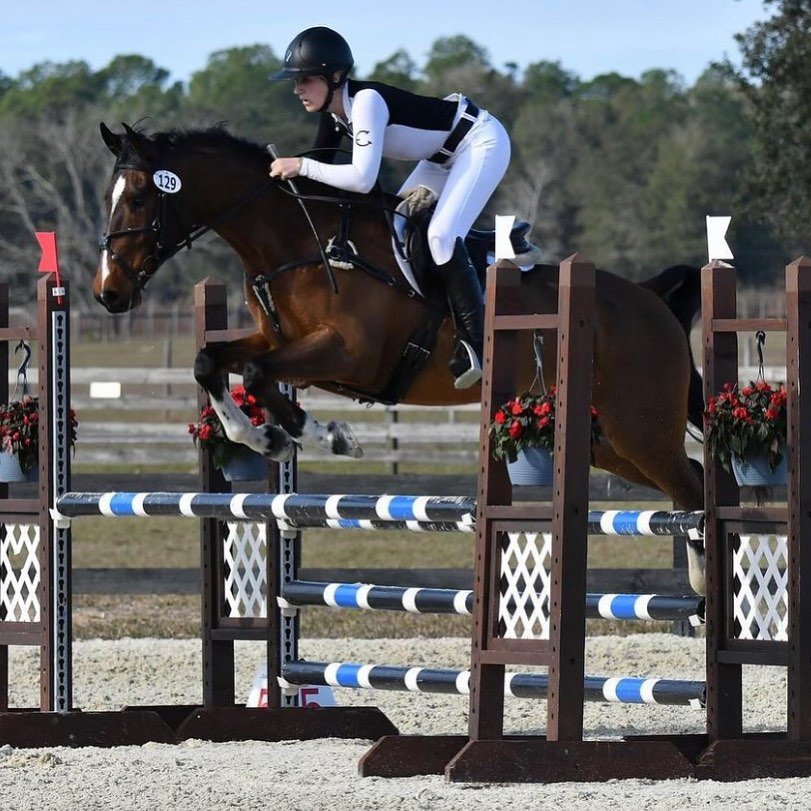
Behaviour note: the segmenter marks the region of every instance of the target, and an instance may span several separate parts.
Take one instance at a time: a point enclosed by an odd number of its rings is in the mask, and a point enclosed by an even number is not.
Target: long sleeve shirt
[[[305,157],[302,161],[301,175],[341,189],[364,193],[370,191],[378,177],[382,158],[417,161],[429,158],[442,147],[461,113],[461,98],[445,99],[421,96],[382,83],[348,80],[342,88],[346,121],[331,113],[323,113],[314,145],[316,149],[337,148],[345,134],[353,140],[351,163],[333,165],[330,158]]]

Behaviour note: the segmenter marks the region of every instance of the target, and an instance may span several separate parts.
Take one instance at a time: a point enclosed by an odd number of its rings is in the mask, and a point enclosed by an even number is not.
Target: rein
[[[321,259],[329,280],[331,288],[334,294],[338,293],[337,285],[326,253],[309,212],[300,195],[296,185],[291,178],[286,181],[292,194],[298,203],[312,232],[315,237],[319,250]],[[279,158],[278,154],[274,144],[268,144],[266,148],[268,152],[274,160]],[[254,279],[254,287],[256,290],[256,284]],[[260,301],[264,304],[264,302],[260,297]],[[284,187],[280,187],[284,191]]]
[[[360,199],[348,200],[344,197],[301,193],[289,180],[290,189],[280,185],[280,190],[298,201],[316,238],[321,254],[293,260],[278,266],[268,273],[256,276],[251,281],[251,285],[262,308],[271,321],[274,331],[281,335],[281,327],[270,289],[271,282],[284,272],[321,262],[327,269],[334,293],[338,293],[330,265],[348,268],[357,267],[373,278],[413,299],[419,299],[431,310],[437,309],[433,303],[421,295],[409,285],[360,256],[349,239],[349,218],[353,206],[371,206],[384,213],[391,236],[396,239],[391,215],[406,216],[380,202]],[[309,215],[305,201],[326,203],[338,206],[341,212],[340,233],[324,247]]]
[[[98,245],[100,251],[106,250],[111,258],[125,273],[137,290],[143,290],[160,267],[184,248],[190,250],[194,242],[263,194],[275,184],[284,193],[296,200],[302,210],[318,247],[319,255],[291,261],[277,267],[269,273],[255,277],[251,283],[261,305],[272,321],[275,331],[280,332],[280,326],[269,290],[269,283],[281,273],[304,266],[319,263],[323,265],[333,294],[339,292],[330,262],[346,263],[359,268],[377,280],[413,298],[424,298],[411,287],[361,257],[349,240],[349,214],[354,206],[371,206],[384,213],[391,236],[396,240],[392,216],[407,216],[377,199],[348,199],[340,196],[304,193],[290,180],[285,182],[269,179],[205,225],[192,225],[186,236],[168,246],[161,240],[169,203],[166,192],[158,190],[158,206],[154,217],[148,225],[121,229],[101,234]],[[325,248],[306,206],[307,202],[325,203],[338,206],[341,211],[340,233],[336,241],[331,239]],[[153,232],[157,237],[154,250],[146,256],[138,270],[113,248],[113,240]],[[127,169],[151,173],[152,169],[141,162],[116,164],[116,170]],[[267,145],[268,152],[273,156],[275,152],[273,145]]]
[[[326,264],[330,260],[350,263],[366,272],[374,278],[414,298],[424,298],[409,285],[401,283],[395,276],[365,260],[354,249],[349,240],[348,214],[355,207],[365,206],[374,208],[385,215],[392,240],[397,239],[392,220],[393,216],[400,216],[411,222],[411,217],[380,201],[360,198],[348,199],[342,196],[305,193],[298,191],[290,180],[290,189],[280,185],[280,191],[298,201],[312,227],[321,251],[321,257],[294,260],[276,268],[271,273],[255,278],[259,284],[266,284],[281,272],[314,263],[322,259]],[[343,213],[337,242],[330,241],[324,250],[306,209],[305,202],[318,202],[337,206]],[[382,191],[377,184],[377,190]]]

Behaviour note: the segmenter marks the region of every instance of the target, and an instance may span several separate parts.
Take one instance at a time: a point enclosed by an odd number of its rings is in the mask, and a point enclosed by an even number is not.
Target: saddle
[[[358,251],[351,239],[351,203],[347,205],[347,195],[343,194],[336,199],[313,196],[308,198],[337,202],[342,210],[338,232],[322,247],[321,257],[310,257],[292,261],[255,280],[254,288],[260,301],[274,324],[278,324],[268,284],[275,275],[322,259],[331,283],[335,287],[331,267],[357,269],[411,297],[419,296],[427,302],[426,314],[404,346],[398,362],[382,391],[372,392],[354,390],[337,383],[330,384],[331,389],[364,402],[395,404],[400,401],[434,349],[439,328],[450,309],[445,290],[430,253],[427,236],[428,225],[435,209],[435,202],[427,189],[421,189],[418,194],[409,196],[398,205],[396,214],[388,213],[394,255],[406,281],[400,280],[366,260]],[[480,286],[484,291],[486,268],[492,263],[496,240],[495,231],[472,229],[465,239],[467,250],[478,275]],[[512,227],[510,236],[516,263],[523,267],[533,266],[540,261],[540,251],[528,241],[529,222],[519,222]]]
[[[445,292],[431,256],[427,236],[427,230],[435,209],[435,202],[429,205],[413,210],[405,217],[396,217],[402,224],[395,223],[393,242],[394,253],[402,272],[420,294],[443,308],[447,308]],[[496,230],[471,229],[464,240],[469,255],[477,274],[481,286],[484,291],[487,266],[493,263],[496,241]],[[510,237],[516,263],[522,266],[537,264],[541,259],[540,251],[527,239],[532,224],[525,221],[518,221],[512,227]],[[399,212],[408,201],[397,207]]]

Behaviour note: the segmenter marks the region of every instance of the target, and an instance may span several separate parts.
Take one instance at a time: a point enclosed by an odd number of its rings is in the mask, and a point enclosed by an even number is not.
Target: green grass
[[[305,567],[341,568],[473,568],[474,535],[466,533],[428,533],[311,529],[304,533],[301,565]],[[113,520],[101,517],[82,518],[73,523],[73,566],[84,568],[97,567],[195,567],[199,565],[199,523],[190,519],[157,516],[148,518],[124,518]],[[588,559],[590,568],[663,568],[669,565],[671,546],[669,538],[617,537],[598,536],[590,538]],[[607,505],[594,503],[592,509],[604,509]],[[625,509],[639,509],[639,505],[627,504]]]
[[[136,339],[100,341],[75,341],[70,345],[71,365],[77,367],[163,367],[165,363],[166,343],[165,339],[154,340],[140,338]],[[192,367],[196,353],[193,336],[172,338],[172,365],[176,367]]]
[[[195,520],[165,517],[111,519],[102,517],[88,517],[74,521],[72,526],[73,550],[73,566],[79,568],[118,568],[122,567],[153,568],[199,567],[199,523]]]

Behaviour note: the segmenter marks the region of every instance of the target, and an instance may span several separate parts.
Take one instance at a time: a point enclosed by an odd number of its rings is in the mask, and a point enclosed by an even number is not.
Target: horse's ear
[[[104,122],[100,122],[100,131],[103,140],[108,149],[117,157],[120,155],[123,149],[125,137],[114,133],[108,128]]]
[[[143,134],[136,131],[126,123],[122,122],[126,134],[124,137],[138,157],[145,161],[149,161],[157,156],[153,155],[154,150],[151,149],[151,143]]]

